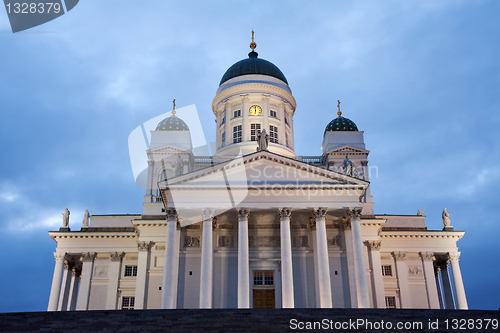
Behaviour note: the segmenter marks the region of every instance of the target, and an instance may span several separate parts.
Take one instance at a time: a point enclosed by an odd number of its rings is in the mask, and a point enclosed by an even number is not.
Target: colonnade
[[[180,235],[175,233],[178,215],[175,209],[171,208],[166,210],[167,216],[167,225],[161,308],[166,309],[176,308],[177,295],[179,248],[178,244]],[[314,248],[317,271],[317,284],[319,289],[320,307],[325,308],[332,308],[332,297],[329,259],[325,219],[328,208],[313,208],[313,226],[316,230]],[[213,247],[214,211],[206,208],[203,212],[203,224],[201,248],[201,264],[199,308],[212,308],[213,278]],[[290,218],[291,220],[292,209],[287,207],[278,208],[280,226],[282,308],[291,308],[295,307],[294,300],[292,251]],[[251,209],[245,208],[237,208],[238,222],[238,293],[238,308],[250,308],[250,282],[248,221]],[[359,298],[358,307],[370,307],[369,299],[360,223],[361,208],[354,208],[349,210],[352,228],[352,242],[354,250],[355,275]]]

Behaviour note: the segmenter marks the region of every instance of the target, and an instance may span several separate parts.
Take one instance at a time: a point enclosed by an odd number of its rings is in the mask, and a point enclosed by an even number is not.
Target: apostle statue
[[[268,146],[269,139],[269,135],[267,134],[265,128],[264,130],[260,132],[257,134],[258,146],[257,151],[267,150]]]
[[[180,176],[183,172],[183,162],[182,158],[180,154],[179,155],[178,153],[177,158],[174,163],[170,162],[170,165],[173,167],[174,171],[174,177]]]
[[[417,214],[418,216],[422,216],[425,210],[425,208],[422,210],[418,210]]]
[[[451,227],[451,222],[449,216],[453,215],[449,213],[448,213],[446,208],[444,208],[442,214],[443,226],[444,228]]]
[[[344,161],[343,162],[342,167],[345,175],[351,176],[354,177],[356,176],[356,167],[354,163],[348,158],[348,155],[346,155],[346,157]]]
[[[63,226],[64,228],[68,228],[69,226],[69,220],[70,212],[67,207],[66,209],[65,207],[65,211],[66,212],[62,213],[63,217]]]
[[[84,216],[82,223],[83,227],[84,228],[88,228],[89,226],[89,214],[88,210],[86,210]]]

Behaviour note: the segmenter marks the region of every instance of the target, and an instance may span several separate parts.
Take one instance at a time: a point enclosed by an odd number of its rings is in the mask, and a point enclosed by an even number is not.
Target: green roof
[[[239,61],[232,65],[225,73],[220,81],[220,85],[229,80],[235,77],[246,75],[257,74],[271,76],[276,78],[288,84],[287,80],[284,75],[279,68],[272,63],[266,60],[258,58],[258,53],[254,51],[249,53],[249,58]]]
[[[325,135],[327,131],[358,131],[358,129],[355,123],[349,119],[341,116],[339,116],[331,121],[327,126],[325,130]]]
[[[189,131],[189,129],[187,125],[183,120],[179,118],[174,114],[169,117],[166,118],[159,123],[156,128],[156,131]]]

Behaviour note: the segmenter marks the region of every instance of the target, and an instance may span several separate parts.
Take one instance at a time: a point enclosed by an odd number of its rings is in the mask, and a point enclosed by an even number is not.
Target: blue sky
[[[0,10],[0,143],[0,249],[3,253],[0,286],[0,312],[46,310],[53,272],[55,244],[46,232],[59,228],[64,207],[70,208],[73,228],[79,229],[85,208],[92,214],[141,213],[144,191],[134,184],[126,143],[130,132],[145,121],[171,109],[171,99],[176,98],[178,107],[196,104],[207,140],[215,140],[215,124],[210,105],[224,71],[249,53],[250,31],[254,28],[259,56],[276,64],[286,76],[297,103],[294,121],[296,154],[319,155],[324,128],[336,115],[336,100],[341,99],[343,113],[363,130],[371,164],[380,172],[371,182],[376,214],[413,214],[424,207],[428,229],[442,229],[441,212],[445,206],[452,215],[452,226],[467,233],[458,244],[462,253],[460,263],[469,304],[472,309],[498,309],[500,305],[499,266],[497,239],[500,230],[498,212],[500,176],[500,65],[499,58],[500,2],[479,0],[357,1],[162,1],[84,0],[61,18],[24,32],[12,34],[5,11]]]

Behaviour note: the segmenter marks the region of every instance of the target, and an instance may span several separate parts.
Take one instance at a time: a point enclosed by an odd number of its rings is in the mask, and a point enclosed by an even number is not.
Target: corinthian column
[[[366,245],[370,248],[370,252],[372,275],[373,286],[374,298],[374,303],[376,306],[376,308],[386,308],[385,299],[384,280],[383,282],[381,259],[380,253],[381,241],[366,241]]]
[[[249,108],[248,103],[249,99],[247,95],[243,95],[241,96],[242,106],[242,110],[241,108],[242,116],[242,142],[246,142],[250,141],[250,132],[249,119],[248,121],[249,115]],[[226,115],[228,120],[230,116]]]
[[[446,309],[456,309],[455,302],[455,300],[452,289],[450,276],[448,266],[449,268],[450,258],[446,258],[444,259],[439,260],[438,264],[441,270],[442,280],[443,284],[443,288],[446,306]]]
[[[70,292],[68,298],[67,311],[74,311],[76,308],[76,303],[77,299],[79,282],[80,278],[80,269],[76,267],[73,267],[72,270],[71,277]]]
[[[290,220],[292,208],[280,208],[278,210],[280,217],[280,228],[281,250],[281,266],[282,288],[282,308],[294,308],[294,295],[293,280],[292,257],[291,239]]]
[[[162,296],[161,309],[175,309],[177,301],[177,290],[178,268],[179,245],[176,241],[178,215],[176,209],[172,208],[168,208],[166,211],[167,215],[167,226],[165,250],[165,254],[163,275]]]
[[[214,216],[214,211],[210,209],[204,209],[203,212],[202,247],[201,268],[200,281],[200,308],[212,308],[213,273],[213,232],[212,223]]]
[[[468,306],[465,293],[461,272],[459,265],[459,259],[460,253],[450,253],[449,256],[451,262],[451,266],[453,275],[457,305],[458,309],[463,310],[467,310]]]
[[[240,208],[238,211],[238,308],[249,308],[250,304],[250,294],[249,285],[250,281],[249,270],[249,255],[248,232],[248,223],[249,209],[245,208]]]
[[[353,245],[353,250],[355,266],[356,282],[357,287],[358,291],[358,308],[369,308],[370,306],[369,296],[366,273],[366,267],[364,255],[362,235],[361,227],[360,222],[360,218],[362,209],[358,207],[349,209],[349,213],[351,217],[351,222]]]
[[[120,276],[121,260],[125,253],[111,252],[110,255],[110,262],[108,271],[108,275],[109,279],[106,305],[106,309],[111,310],[117,310],[118,290],[118,284]]]
[[[92,252],[86,252],[81,255],[80,261],[82,261],[82,268],[81,279],[78,297],[77,304],[77,310],[88,310],[88,305],[89,301],[91,280],[93,268],[93,264],[94,260],[96,254]]]
[[[60,311],[66,311],[67,309],[68,298],[70,290],[71,280],[71,273],[72,263],[70,267],[70,262],[66,260],[65,260],[63,265],[64,269],[62,282],[61,289],[58,306],[57,310]]]
[[[325,219],[326,217],[327,208],[320,207],[318,208],[314,208],[313,215],[315,220],[316,230],[316,247],[318,255],[317,254],[318,272],[318,280],[320,299],[320,308],[332,308],[332,299],[331,288],[330,273],[328,249],[327,240]]]
[[[394,252],[392,253],[395,259],[396,263],[396,270],[398,283],[400,294],[400,300],[401,308],[411,308],[411,300],[409,287],[408,282],[408,269],[406,261],[407,259],[407,252],[401,251],[403,252]]]
[[[56,311],[58,306],[61,286],[61,282],[63,270],[64,261],[66,253],[55,252],[54,255],[55,261],[55,265],[52,283],[51,289],[48,306],[48,311]]]
[[[440,308],[438,292],[436,282],[434,275],[434,269],[433,260],[434,256],[433,252],[419,252],[422,259],[425,279],[426,281],[426,287],[428,299],[429,309],[438,309]]]

